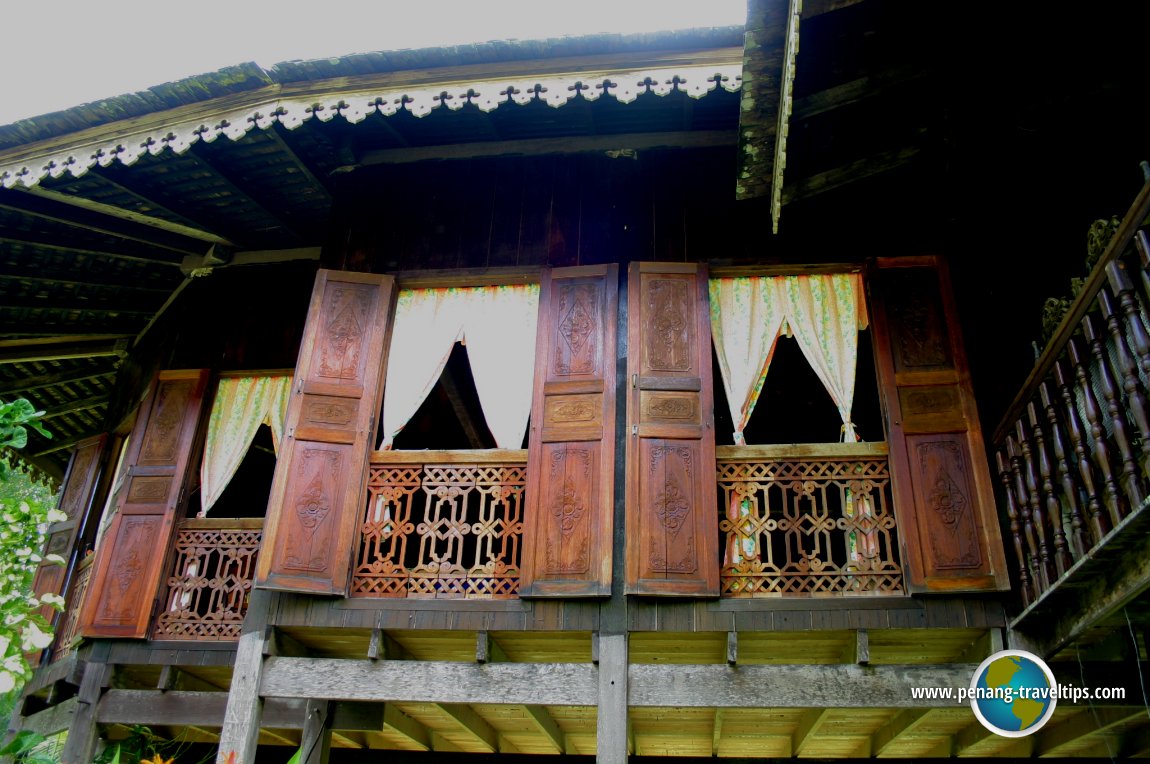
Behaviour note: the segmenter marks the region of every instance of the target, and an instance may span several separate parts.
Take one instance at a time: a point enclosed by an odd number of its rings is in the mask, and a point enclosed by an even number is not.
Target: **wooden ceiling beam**
[[[439,380],[450,405],[469,443],[469,448],[480,449],[484,447],[478,424],[475,418],[471,414],[463,400],[457,381],[448,364],[444,366],[444,370]]]
[[[1150,756],[1150,727],[1143,726],[1134,730],[1123,737],[1119,754],[1119,758],[1124,760],[1136,757],[1145,757]]]
[[[804,0],[802,16],[805,19],[813,18],[828,13],[855,5],[864,0]]]
[[[66,462],[58,462],[55,458],[50,455],[44,456],[29,454],[17,451],[15,454],[16,459],[49,476],[53,482],[57,485],[62,481],[66,470]]]
[[[179,184],[177,180],[168,178],[158,183],[150,182],[148,178],[132,172],[131,168],[116,164],[107,167],[95,168],[90,172],[98,175],[102,180],[129,194],[167,210],[179,209],[178,216],[193,226],[205,230],[220,231],[221,237],[225,236],[218,216],[214,216],[211,210],[199,210],[192,212],[188,210],[188,202],[176,195],[172,188]],[[230,228],[226,232],[226,239],[231,243],[223,246],[241,248],[248,246],[243,231]],[[200,252],[207,252],[209,247],[204,247]]]
[[[165,288],[138,286],[121,275],[114,278],[100,274],[87,274],[83,271],[71,271],[70,274],[87,276],[86,280],[66,279],[56,277],[57,272],[36,267],[31,267],[27,270],[19,272],[13,269],[0,266],[0,281],[8,281],[31,282],[78,288],[111,286],[128,290],[136,294],[158,293],[166,295],[170,290]]]
[[[561,754],[566,752],[565,739],[562,731],[544,705],[521,705],[527,718],[535,728],[537,732],[544,736],[556,753]],[[478,631],[476,635],[476,662],[481,664],[491,662],[496,663],[509,661],[509,657],[495,639],[486,631]]]
[[[723,717],[726,709],[715,709],[712,726],[712,757],[717,757],[719,754],[722,735]]]
[[[917,147],[905,147],[884,152],[797,180],[783,190],[782,202],[784,206],[790,203],[815,196],[863,179],[896,169],[914,160],[922,150]]]
[[[566,753],[565,737],[555,720],[544,706],[534,705],[526,705],[522,707],[526,713],[529,720],[539,733],[543,735],[558,755]]]
[[[490,753],[499,753],[499,735],[493,727],[468,705],[458,704],[438,704],[437,709],[468,733]]]
[[[829,715],[829,709],[819,708],[805,711],[800,718],[792,739],[791,756],[797,756],[802,754],[808,744],[817,739],[819,730],[826,722]]]
[[[77,207],[46,197],[9,189],[0,189],[0,209],[38,218],[69,227],[114,237],[143,244],[147,246],[186,255],[200,254],[207,249],[206,243],[189,237],[153,228],[138,222],[129,221],[103,213]]]
[[[1102,743],[1105,737],[1115,737],[1118,733],[1115,728],[1121,727],[1134,720],[1147,717],[1147,709],[1141,706],[1132,706],[1128,708],[1093,708],[1052,726],[1047,726],[1036,735],[1036,756],[1058,756],[1066,747],[1080,744],[1082,739],[1088,737]],[[1112,756],[1118,753],[1118,743],[1111,740]]]
[[[870,745],[871,753],[868,755],[877,756],[882,754],[903,735],[912,731],[927,719],[930,710],[906,709],[895,713],[892,718],[872,734]]]
[[[116,356],[121,358],[127,354],[128,335],[76,335],[75,337],[64,335],[32,340],[0,340],[0,363],[21,363]]]
[[[882,96],[899,86],[923,80],[933,73],[928,69],[902,67],[885,70],[816,92],[795,100],[791,120],[798,121],[808,119],[818,115],[862,101]]]
[[[70,370],[51,374],[44,374],[17,380],[0,382],[0,397],[16,393],[22,394],[43,388],[82,382],[115,375],[115,369],[94,370],[88,368]]]
[[[24,237],[13,231],[5,230],[0,238],[0,244],[19,245],[47,251],[60,252],[72,255],[81,255],[93,257],[99,257],[157,266],[179,266],[180,260],[168,260],[151,258],[125,253],[91,249],[44,241],[30,237]]]
[[[277,223],[282,229],[299,242],[303,242],[306,238],[281,214],[273,211],[272,206],[260,200],[251,192],[241,187],[234,171],[227,170],[224,164],[208,156],[206,151],[201,143],[196,143],[187,154],[208,169],[216,176],[216,180],[224,185],[230,193],[252,205],[263,215]]]
[[[33,458],[43,457],[63,450],[67,450],[72,448],[82,441],[105,434],[103,430],[96,430],[72,435],[63,440],[59,440],[43,441],[51,444],[50,447],[41,450],[32,454]]]
[[[42,404],[47,413],[42,419],[46,421],[61,416],[92,409],[107,404],[109,399],[108,393],[79,400],[70,401],[57,405]]]
[[[384,705],[384,729],[404,738],[408,743],[423,751],[430,751],[433,747],[428,729],[418,721],[406,714],[394,704],[389,703]]]
[[[289,131],[276,121],[270,129],[264,130],[263,134],[271,139],[297,170],[314,186],[320,190],[330,204],[333,200],[332,191],[326,182],[321,179],[310,163],[305,160],[298,149],[294,146],[288,136]]]
[[[676,131],[588,136],[575,138],[540,138],[509,141],[496,141],[476,143],[449,144],[401,149],[383,149],[364,152],[356,165],[340,168],[333,172],[347,171],[378,165],[406,164],[418,162],[510,156],[538,156],[556,154],[577,154],[624,150],[642,151],[665,148],[692,148],[735,147],[739,136],[732,130],[712,130],[708,131]]]
[[[43,309],[52,310],[77,311],[149,316],[154,313],[155,309],[142,308],[129,298],[124,298],[122,302],[113,302],[103,299],[96,301],[89,301],[73,295],[62,297],[47,296],[43,297],[22,297],[3,295],[0,298],[0,307],[12,309],[33,310]]]
[[[91,212],[145,226],[169,233],[214,244],[234,246],[229,240],[213,232],[197,227],[159,218],[79,196],[48,190],[39,185],[31,188],[16,186],[20,192],[50,200]],[[132,192],[128,192],[150,205],[160,207],[155,202]],[[113,183],[120,190],[127,191],[110,180],[97,175],[107,183]]]

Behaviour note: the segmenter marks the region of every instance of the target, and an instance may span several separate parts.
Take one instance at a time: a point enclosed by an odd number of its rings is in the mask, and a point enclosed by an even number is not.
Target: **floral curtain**
[[[205,516],[219,499],[241,463],[260,425],[267,424],[271,430],[274,448],[278,454],[282,441],[292,381],[291,374],[223,378],[219,381],[209,420],[204,456],[201,466],[201,516]]]
[[[383,408],[384,438],[380,449],[391,449],[394,439],[420,407],[441,375],[455,341],[465,342],[479,399],[487,425],[500,449],[520,447],[530,413],[539,289],[537,284],[460,288],[401,290],[398,298],[389,356]]]
[[[840,273],[783,277],[783,288],[786,294],[788,328],[798,343],[808,361],[837,406],[842,422],[842,442],[854,442],[859,440],[851,419],[857,358],[858,330],[867,326],[867,317],[861,291],[861,276],[856,273]]]
[[[852,442],[858,440],[851,418],[857,357],[857,332],[868,324],[859,273],[767,277],[717,278],[709,281],[712,337],[735,428],[734,440],[737,445],[745,442],[743,432],[756,404],[767,375],[778,337],[784,333],[794,337],[835,403],[843,422],[842,440]]]
[[[739,445],[744,443],[743,431],[753,411],[765,380],[778,337],[784,328],[786,315],[785,295],[777,277],[715,278],[709,281],[710,313],[713,340],[732,419],[735,425],[734,442]]]

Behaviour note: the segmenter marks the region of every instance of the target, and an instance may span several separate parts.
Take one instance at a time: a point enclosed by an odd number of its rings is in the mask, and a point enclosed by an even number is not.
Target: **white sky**
[[[368,3],[349,0],[247,0],[180,2],[129,0],[0,0],[0,17],[4,30],[0,51],[0,125],[248,61],[267,67],[282,61],[344,55],[352,53],[459,44],[500,39],[527,39],[613,32],[629,33],[698,27],[740,25],[745,22],[746,0],[377,0]]]

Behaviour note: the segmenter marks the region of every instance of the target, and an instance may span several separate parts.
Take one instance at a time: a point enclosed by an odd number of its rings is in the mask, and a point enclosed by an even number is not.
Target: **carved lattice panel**
[[[53,660],[57,660],[70,652],[78,640],[78,633],[79,616],[92,571],[91,565],[87,564],[77,570],[75,580],[67,597],[66,608],[57,630],[53,655]]]
[[[723,538],[722,595],[729,597],[893,594],[903,592],[903,578],[897,550],[896,523],[890,504],[890,473],[886,457],[841,459],[795,459],[723,461],[718,464],[720,527]]]
[[[383,597],[495,599],[518,597],[526,465],[516,464],[440,465],[413,465],[393,466],[372,464],[369,477],[367,504],[361,528],[358,562],[352,581],[352,596]]]
[[[160,640],[228,641],[238,639],[246,612],[263,530],[256,528],[196,527],[191,520],[178,530],[175,547],[175,559],[168,578],[164,609],[157,618],[153,638]],[[217,527],[219,521],[208,521]]]

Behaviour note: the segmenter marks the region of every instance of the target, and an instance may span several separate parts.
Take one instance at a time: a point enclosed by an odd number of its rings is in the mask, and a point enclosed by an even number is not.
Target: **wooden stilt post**
[[[77,706],[61,757],[61,764],[88,764],[94,759],[98,740],[96,721],[96,707],[99,702],[103,688],[111,668],[104,660],[107,645],[98,645],[93,651],[85,668],[77,696]]]
[[[263,705],[259,690],[267,641],[267,616],[271,606],[272,592],[252,590],[246,621],[237,648],[232,680],[219,742],[217,764],[252,764],[255,760]]]
[[[627,634],[600,634],[599,639],[597,741],[597,764],[626,764],[628,749],[628,711],[627,707],[628,685],[628,653]]]
[[[331,721],[334,705],[325,700],[313,699],[307,701],[305,717],[301,740],[301,755],[300,764],[328,764],[331,740]]]

